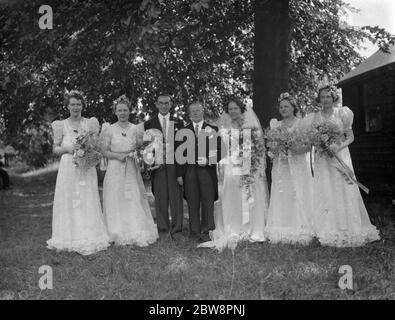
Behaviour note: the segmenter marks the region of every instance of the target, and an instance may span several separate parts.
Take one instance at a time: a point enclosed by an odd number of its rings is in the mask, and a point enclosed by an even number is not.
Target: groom
[[[166,163],[161,165],[158,169],[151,171],[152,192],[155,198],[156,223],[160,237],[165,239],[169,234],[171,238],[176,238],[181,235],[183,222],[183,208],[182,187],[178,184],[176,176],[176,163],[174,158],[173,161],[166,161]],[[170,115],[170,110],[172,106],[171,98],[169,94],[159,94],[155,105],[158,111],[157,115],[144,123],[144,130],[157,129],[161,131],[163,135],[164,144],[168,146],[175,145],[174,136],[175,132],[183,126],[182,122],[176,119]],[[169,156],[174,157],[174,152],[166,151]],[[171,225],[169,219],[169,204],[171,213]]]
[[[218,128],[207,123],[203,120],[204,112],[203,105],[197,101],[189,105],[188,109],[191,122],[182,130],[191,130],[195,139],[189,140],[185,139],[181,144],[188,143],[193,143],[193,147],[186,149],[187,153],[195,150],[195,157],[187,157],[193,161],[177,167],[177,177],[179,184],[184,186],[184,196],[188,203],[190,236],[203,242],[210,241],[209,231],[215,229],[214,218],[214,203],[218,198],[218,182],[216,164],[221,158],[221,150],[225,150],[222,140],[218,133]],[[210,139],[215,139],[217,140],[210,143]],[[205,139],[205,148],[202,140]],[[203,147],[200,147],[203,143]]]

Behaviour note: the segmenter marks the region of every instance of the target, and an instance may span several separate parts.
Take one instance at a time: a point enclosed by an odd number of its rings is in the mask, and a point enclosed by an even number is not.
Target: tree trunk
[[[291,23],[289,15],[289,0],[255,0],[255,22],[254,61],[254,78],[253,82],[254,90],[253,100],[254,104],[254,109],[264,128],[269,125],[270,119],[279,117],[277,99],[281,92],[287,91],[289,87],[289,49],[291,29]]]

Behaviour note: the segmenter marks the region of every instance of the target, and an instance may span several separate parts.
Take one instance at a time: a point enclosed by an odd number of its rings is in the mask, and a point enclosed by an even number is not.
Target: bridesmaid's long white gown
[[[348,184],[335,167],[339,166],[335,159],[324,156],[315,160],[314,169],[313,188],[314,192],[313,196],[314,202],[314,226],[315,232],[320,242],[325,245],[340,247],[350,247],[361,246],[369,242],[380,239],[378,230],[371,223],[360,193],[358,186],[354,184]],[[327,119],[334,121],[344,131],[351,130],[353,121],[353,112],[347,107],[337,107],[329,118],[324,118],[321,112],[309,115],[311,124],[317,124]],[[349,148],[345,148],[337,155],[353,170]]]
[[[109,159],[107,170],[104,180],[103,189],[103,207],[105,219],[111,241],[118,245],[129,245],[146,246],[155,242],[158,238],[157,228],[153,220],[140,171],[135,162],[129,159],[125,162],[121,162],[115,159]],[[130,124],[128,129],[123,129],[117,123],[102,129],[102,137],[112,152],[119,152],[128,153],[132,151],[136,148],[138,137],[143,135],[142,126]]]
[[[77,168],[73,163],[71,154],[63,154],[61,158],[56,183],[53,208],[52,233],[52,238],[47,241],[48,249],[53,249],[78,252],[83,255],[88,255],[107,248],[109,245],[109,238],[106,229],[102,213],[99,195],[96,168],[91,168],[84,172]],[[54,121],[52,124],[55,143],[60,141],[62,146],[72,146],[78,134],[71,127],[67,119],[62,121]],[[87,119],[82,118],[82,129],[87,131],[89,127],[96,127],[95,131],[99,132],[99,124],[96,118]]]
[[[308,159],[306,154],[293,154],[285,159],[274,158],[272,172],[272,184],[268,218],[265,233],[270,242],[275,243],[293,243],[308,244],[312,239],[314,235],[312,220],[312,199],[313,195],[312,182]],[[296,119],[295,123],[288,130],[295,133],[303,131],[301,119]],[[282,121],[274,121],[275,119],[270,122],[272,128],[282,125]]]

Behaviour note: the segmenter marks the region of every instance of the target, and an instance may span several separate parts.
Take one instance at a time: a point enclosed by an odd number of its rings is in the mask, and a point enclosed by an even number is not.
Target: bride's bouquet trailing
[[[353,171],[338,155],[329,148],[332,144],[340,144],[344,135],[338,125],[334,121],[328,120],[324,121],[319,123],[312,127],[307,134],[311,145],[314,149],[310,154],[310,165],[313,178],[314,176],[313,161],[313,157],[319,158],[325,155],[336,160],[340,166],[336,168],[349,184],[355,184],[359,186],[365,193],[369,194],[369,189],[356,180],[355,175]]]
[[[243,127],[243,130],[250,130],[251,134],[246,136],[246,139],[243,135],[243,140],[241,146],[243,153],[244,161],[250,161],[250,165],[248,173],[244,174],[240,176],[240,186],[246,190],[248,200],[252,200],[252,187],[255,182],[260,178],[264,177],[265,161],[265,146],[263,134],[259,128],[253,127]]]
[[[91,168],[96,166],[101,161],[101,155],[98,141],[96,133],[91,131],[83,131],[77,136],[76,141],[74,145],[73,162],[76,166],[78,168],[84,171],[86,171]]]

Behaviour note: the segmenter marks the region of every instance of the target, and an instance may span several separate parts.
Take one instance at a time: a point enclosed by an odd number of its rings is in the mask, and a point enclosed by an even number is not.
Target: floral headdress
[[[330,83],[326,83],[328,84],[320,84],[317,89],[316,94],[316,100],[318,103],[320,99],[319,98],[320,93],[324,90],[328,90],[332,96],[334,102],[338,101],[339,97],[339,93],[338,88],[334,85]]]
[[[122,95],[113,101],[113,108],[115,111],[116,106],[121,103],[126,104],[130,110],[131,106],[131,103],[129,99],[127,98],[125,94]]]
[[[278,99],[278,102],[282,102],[280,101],[287,99],[289,100],[293,100],[294,99],[288,92],[284,92],[282,93],[281,93]]]
[[[285,93],[281,93],[278,99],[278,103],[279,103],[284,100],[286,100],[291,104],[294,109],[294,114],[295,116],[298,115],[299,111],[299,108],[297,100],[289,93],[287,92],[283,92]]]
[[[330,81],[328,75],[325,74],[322,79],[318,82],[318,84],[315,97],[317,102],[319,102],[319,96],[322,90],[328,90],[332,96],[335,103],[339,98],[339,92],[336,86],[334,81]]]
[[[75,98],[81,101],[84,109],[86,106],[86,101],[85,97],[81,91],[75,90],[70,90],[65,89],[64,100],[65,105],[66,107],[69,103],[70,98]]]

